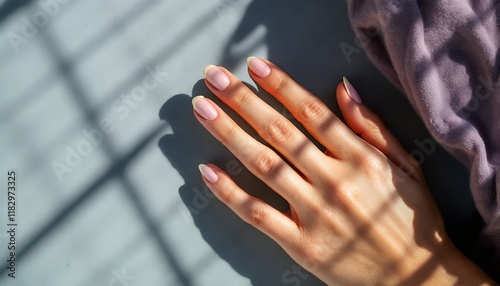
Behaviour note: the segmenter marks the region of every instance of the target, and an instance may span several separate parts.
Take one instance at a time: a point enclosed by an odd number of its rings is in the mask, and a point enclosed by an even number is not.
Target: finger
[[[379,150],[395,164],[405,171],[407,174],[416,179],[423,179],[423,175],[418,163],[403,147],[398,140],[385,126],[381,119],[372,111],[368,107],[362,103],[358,93],[349,81],[344,77],[344,81],[337,86],[337,101],[340,109],[349,127],[368,143]]]
[[[256,140],[242,129],[221,109],[212,101],[201,96],[193,99],[193,104],[195,111],[195,116],[206,129],[224,145],[255,175],[284,198],[292,205],[298,208],[302,208],[305,193],[310,191],[310,185],[280,157],[276,153],[266,146]]]
[[[260,136],[274,147],[278,152],[282,154],[307,177],[310,178],[317,174],[317,170],[324,167],[317,164],[320,158],[325,157],[323,153],[300,131],[287,119],[266,103],[256,95],[245,85],[227,70],[221,67],[212,66],[208,66],[205,72],[207,85],[213,93],[242,117],[258,132]]]
[[[360,146],[359,138],[354,134],[345,125],[323,102],[302,87],[292,79],[283,71],[270,62],[256,58],[249,58],[248,62],[250,74],[255,81],[268,92],[279,100],[304,127],[336,158],[343,159],[357,153]]]
[[[297,224],[287,216],[261,200],[251,196],[240,188],[229,176],[220,169],[214,165],[202,165],[198,166],[206,184],[219,199],[230,208],[242,219],[246,222],[255,227],[273,239],[284,248],[288,249],[290,244],[294,246],[298,232]]]

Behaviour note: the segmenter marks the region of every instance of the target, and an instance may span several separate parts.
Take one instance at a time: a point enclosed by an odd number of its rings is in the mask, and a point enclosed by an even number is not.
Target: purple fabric
[[[499,41],[500,7],[499,1],[485,0],[451,0],[447,1],[425,0],[349,0],[349,15],[353,28],[369,57],[384,74],[404,92],[436,140],[470,169],[470,186],[475,203],[486,224],[482,232],[480,239],[483,250],[488,249],[489,263],[494,272],[500,272],[500,119]]]

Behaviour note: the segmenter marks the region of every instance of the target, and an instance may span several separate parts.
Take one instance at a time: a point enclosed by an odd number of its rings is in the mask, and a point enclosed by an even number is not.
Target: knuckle
[[[326,112],[326,108],[323,103],[321,103],[318,99],[314,98],[309,98],[302,101],[299,107],[299,114],[301,118],[307,121],[312,121],[316,119],[321,118]]]
[[[242,109],[243,106],[246,105],[251,98],[254,95],[250,90],[244,89],[243,90],[236,92],[234,96],[232,96],[232,100],[233,106],[234,109],[238,110]]]
[[[259,206],[260,205],[254,203],[249,206],[247,214],[246,221],[251,225],[255,227],[261,225],[266,218],[266,213],[263,208]]]
[[[324,197],[325,201],[329,201],[334,204],[337,205],[346,203],[345,202],[345,196],[350,194],[353,190],[353,186],[351,182],[345,179],[338,179],[336,180],[330,180],[326,182],[327,188],[328,188],[330,192]]]
[[[277,160],[276,155],[274,155],[269,152],[264,152],[261,154],[257,155],[254,161],[254,164],[257,174],[263,177],[271,177],[276,170],[277,166]]]
[[[283,118],[274,119],[274,120],[265,126],[263,137],[267,140],[265,141],[270,141],[276,143],[283,143],[291,140],[293,132],[293,126]]]
[[[283,76],[279,76],[276,80],[276,91],[280,94],[286,93],[285,92],[289,84],[289,80],[287,77]]]
[[[229,205],[233,202],[234,198],[234,194],[235,195],[237,191],[237,187],[235,186],[228,188],[223,194],[220,198],[220,199],[224,204]]]
[[[307,238],[301,245],[297,250],[299,256],[303,260],[304,264],[307,264],[310,268],[314,268],[319,265],[324,265],[324,258],[326,253],[320,243],[315,239]]]
[[[309,250],[308,263],[314,265],[324,265],[325,259],[325,249],[324,249],[320,246],[317,244],[309,247]]]
[[[372,114],[367,122],[366,125],[365,133],[373,133],[377,134],[382,133],[382,132],[385,128],[384,122],[381,119],[378,115]]]
[[[359,166],[365,173],[379,176],[382,172],[386,170],[387,166],[388,163],[382,159],[380,155],[374,154],[366,154],[366,155],[362,157],[359,161]]]
[[[232,125],[230,126],[229,126],[222,131],[220,135],[220,139],[221,143],[226,144],[232,141],[235,135],[237,129],[236,126]]]

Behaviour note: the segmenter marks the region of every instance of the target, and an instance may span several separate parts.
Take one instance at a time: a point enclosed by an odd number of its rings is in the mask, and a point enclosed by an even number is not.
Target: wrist
[[[493,281],[475,264],[458,250],[452,242],[446,237],[441,243],[431,250],[422,248],[414,252],[413,259],[404,259],[412,264],[410,265],[404,265],[404,278],[394,284],[405,285],[498,285]]]

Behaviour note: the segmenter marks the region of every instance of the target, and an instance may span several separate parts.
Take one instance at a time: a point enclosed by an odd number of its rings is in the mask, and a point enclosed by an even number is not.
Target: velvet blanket
[[[477,208],[486,224],[479,239],[479,245],[487,262],[488,272],[498,277],[500,269],[500,91],[499,66],[500,62],[499,49],[499,1],[487,0],[450,0],[446,1],[426,0],[349,0],[349,16],[354,30],[369,57],[388,78],[404,92],[436,140],[470,169],[470,188]]]

